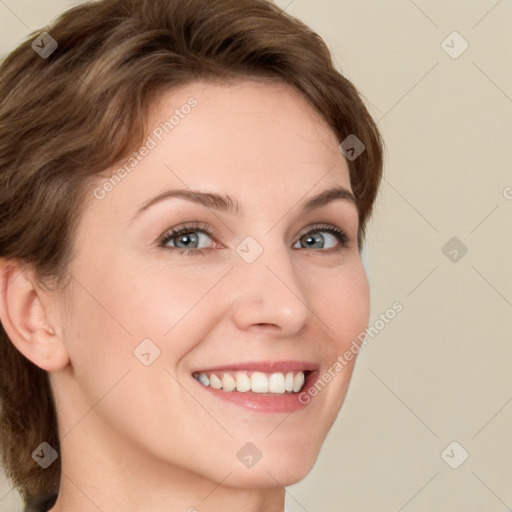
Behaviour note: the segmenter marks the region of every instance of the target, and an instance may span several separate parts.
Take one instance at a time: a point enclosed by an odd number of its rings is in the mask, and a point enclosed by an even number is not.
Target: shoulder
[[[39,496],[28,501],[25,507],[23,512],[47,512],[55,503],[57,499],[58,493],[52,493]]]

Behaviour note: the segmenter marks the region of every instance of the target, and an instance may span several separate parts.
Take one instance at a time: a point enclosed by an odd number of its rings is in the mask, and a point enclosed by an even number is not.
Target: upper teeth
[[[255,393],[272,393],[283,394],[286,392],[299,392],[303,385],[305,380],[304,372],[299,371],[283,373],[279,372],[268,374],[261,372],[254,372],[238,371],[233,373],[227,372],[219,372],[197,373],[193,375],[201,384],[226,391],[233,391],[244,392],[251,391]]]

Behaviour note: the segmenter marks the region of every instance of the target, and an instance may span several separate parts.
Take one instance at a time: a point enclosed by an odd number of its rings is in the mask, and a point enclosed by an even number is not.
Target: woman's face
[[[76,256],[70,267],[74,297],[71,315],[65,317],[63,335],[71,365],[50,374],[57,398],[64,453],[67,443],[92,437],[104,460],[116,460],[147,475],[158,465],[160,474],[179,474],[181,469],[229,486],[270,487],[295,483],[308,473],[345,398],[355,359],[339,369],[335,364],[367,325],[369,313],[368,283],[357,246],[358,212],[347,192],[351,192],[348,167],[332,131],[299,93],[284,84],[247,82],[220,85],[196,82],[168,92],[154,109],[148,143],[121,172],[122,163],[99,178],[79,225]],[[301,371],[306,375],[303,392],[331,372],[313,395],[285,390],[301,388]],[[327,201],[311,199],[333,188],[345,189]],[[105,181],[114,171],[117,176],[109,186]]]

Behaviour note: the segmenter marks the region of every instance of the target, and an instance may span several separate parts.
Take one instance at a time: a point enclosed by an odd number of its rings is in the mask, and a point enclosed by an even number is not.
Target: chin
[[[310,436],[289,436],[283,435],[279,436],[271,434],[267,439],[262,439],[253,443],[259,448],[247,451],[253,455],[253,460],[245,465],[241,456],[231,468],[232,473],[229,479],[229,485],[234,487],[255,488],[274,488],[278,486],[288,486],[296,483],[305,478],[312,469],[319,455],[324,436],[315,440]]]
[[[285,487],[297,483],[306,477],[312,469],[316,460],[316,457],[306,459],[302,457],[299,461],[295,456],[290,458],[281,460],[278,464],[268,461],[265,464],[261,459],[253,468],[241,469],[237,468],[231,475],[228,480],[231,487],[246,488],[266,488]]]

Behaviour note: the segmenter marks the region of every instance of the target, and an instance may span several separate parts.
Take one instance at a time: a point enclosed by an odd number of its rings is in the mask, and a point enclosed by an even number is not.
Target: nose
[[[242,259],[238,261],[236,271],[232,277],[235,283],[233,293],[235,298],[233,306],[233,319],[238,328],[242,330],[264,330],[281,337],[291,337],[300,333],[305,327],[313,313],[307,302],[306,283],[294,263],[292,250],[282,246],[274,250],[265,248],[258,258],[250,264]]]

